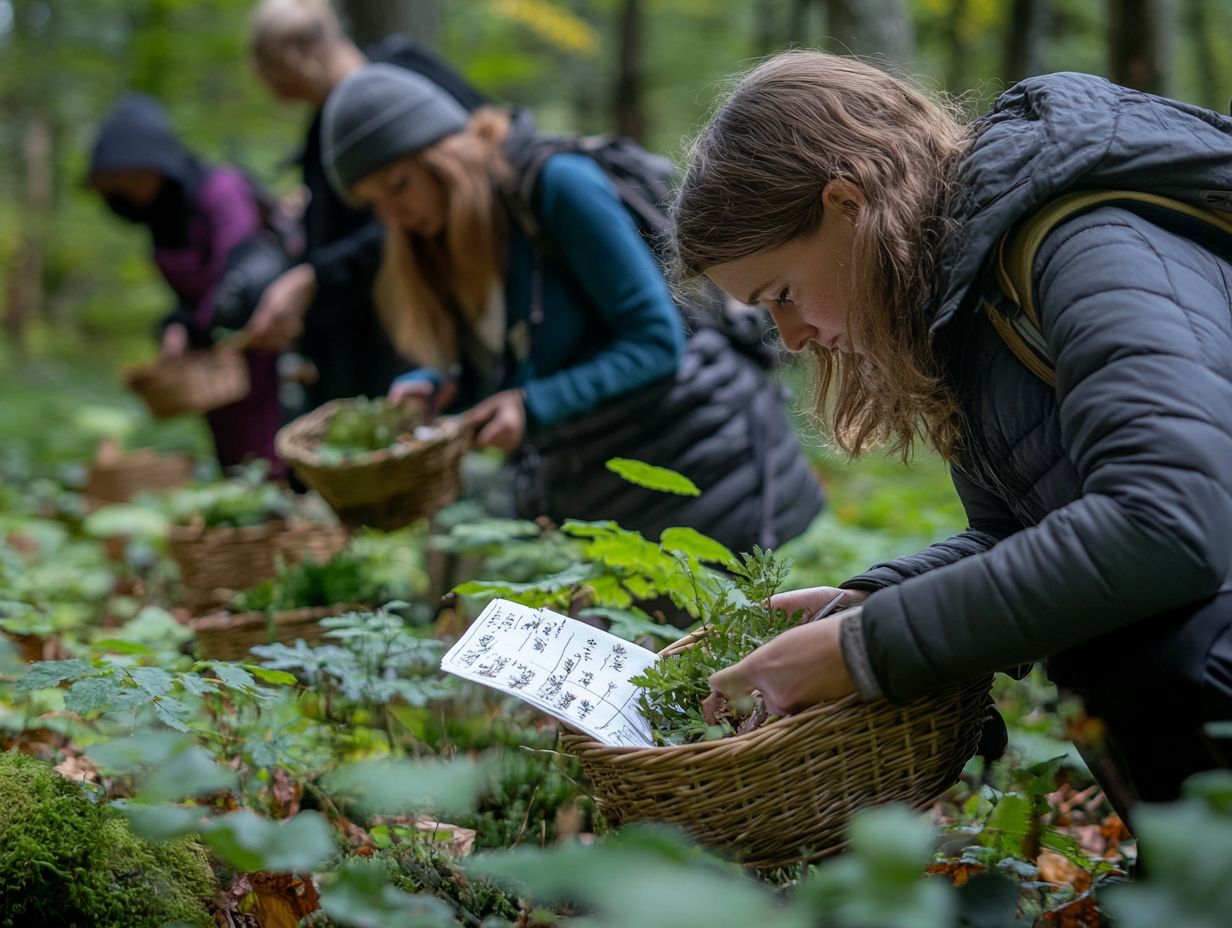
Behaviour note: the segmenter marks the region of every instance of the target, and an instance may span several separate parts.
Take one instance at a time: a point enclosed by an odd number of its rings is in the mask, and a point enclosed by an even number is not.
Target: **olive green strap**
[[[1188,220],[1199,222],[1204,244],[1218,243],[1220,252],[1232,254],[1232,216],[1223,211],[1205,208],[1164,196],[1129,190],[1101,190],[1068,194],[1051,201],[1001,236],[995,250],[996,281],[1004,298],[1000,306],[993,300],[985,301],[984,308],[999,335],[1015,356],[1036,376],[1051,386],[1055,386],[1055,371],[1042,333],[1032,288],[1032,268],[1039,249],[1047,235],[1066,220],[1096,207],[1112,203],[1123,203],[1127,208],[1146,207],[1182,222]]]

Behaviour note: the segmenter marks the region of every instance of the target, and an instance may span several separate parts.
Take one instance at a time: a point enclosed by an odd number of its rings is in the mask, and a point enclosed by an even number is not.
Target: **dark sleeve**
[[[1082,481],[1080,497],[985,551],[880,590],[866,600],[862,618],[871,666],[884,693],[903,702],[949,683],[1060,652],[1102,634],[1212,595],[1226,580],[1232,548],[1232,342],[1225,266],[1201,249],[1118,209],[1100,209],[1065,225],[1045,241],[1034,268],[1042,325],[1056,368],[1062,442]]]
[[[328,289],[371,287],[379,269],[383,252],[384,229],[375,218],[349,235],[312,250],[306,257],[307,262],[312,266],[318,287]]]
[[[965,531],[932,545],[917,553],[874,565],[866,571],[842,583],[841,587],[872,592],[887,586],[894,585],[928,571],[951,564],[963,558],[986,551],[999,541],[1021,527],[1001,500],[962,475],[957,469],[951,468],[951,476],[967,516],[968,526]]]
[[[577,154],[556,154],[546,161],[539,183],[542,194],[541,222],[544,230],[559,247],[565,263],[590,302],[600,314],[611,337],[604,346],[581,363],[529,381],[524,387],[527,410],[538,424],[550,425],[594,409],[607,400],[668,376],[676,370],[684,350],[684,328],[658,264],[608,178],[590,158]]]

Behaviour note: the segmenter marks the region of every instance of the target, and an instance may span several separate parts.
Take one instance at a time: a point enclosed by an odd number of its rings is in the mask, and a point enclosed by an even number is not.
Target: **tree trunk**
[[[914,31],[906,0],[824,0],[826,27],[831,47],[839,53],[865,57],[878,57],[892,64],[908,64],[914,55]]]
[[[618,65],[615,86],[614,105],[617,131],[640,142],[645,140],[647,125],[643,96],[643,20],[641,0],[622,0],[618,30]]]
[[[1171,4],[1165,0],[1108,0],[1109,73],[1112,80],[1123,85],[1153,93],[1166,93],[1169,85],[1171,22]]]
[[[791,5],[788,26],[788,40],[800,45],[810,44],[810,15],[813,5],[812,0],[791,0]]]
[[[1196,77],[1200,104],[1225,112],[1229,109],[1228,91],[1226,87],[1221,94],[1220,70],[1215,53],[1207,0],[1185,0],[1183,12],[1186,30],[1193,43]]]
[[[950,0],[950,7],[944,27],[944,38],[946,50],[945,83],[946,87],[954,91],[966,89],[968,82],[966,67],[969,56],[969,51],[963,29],[963,23],[969,11],[969,0]]]
[[[778,0],[757,0],[754,45],[754,54],[758,56],[768,55],[778,47],[780,40],[780,33],[778,25]]]
[[[1051,12],[1050,0],[1013,0],[1007,32],[1004,76],[1007,82],[1014,82],[1040,72],[1044,47],[1049,31]]]
[[[22,157],[21,234],[11,256],[6,282],[4,324],[7,335],[15,345],[22,345],[27,321],[42,308],[44,301],[44,274],[45,252],[52,205],[53,182],[52,171],[52,136],[50,123],[46,115],[36,109],[27,114],[22,133]]]
[[[442,15],[441,0],[342,0],[339,4],[351,38],[361,47],[377,42],[394,33],[401,33],[418,42],[428,46],[435,46],[439,39]]]

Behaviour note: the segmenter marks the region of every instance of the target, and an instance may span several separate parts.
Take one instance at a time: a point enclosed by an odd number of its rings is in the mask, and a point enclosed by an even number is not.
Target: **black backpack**
[[[666,271],[673,225],[669,210],[675,187],[676,171],[671,159],[649,152],[628,137],[612,134],[585,136],[539,132],[529,112],[514,111],[504,152],[514,178],[503,194],[509,210],[534,247],[537,255],[536,274],[540,273],[544,256],[555,256],[560,250],[543,230],[534,209],[534,192],[544,165],[556,153],[584,154],[598,164],[613,184],[627,210],[635,217],[640,233],[659,264]],[[715,286],[705,283],[678,304],[688,331],[709,328],[721,331],[732,345],[768,370],[782,358],[770,331],[771,325],[765,314],[727,299]],[[532,324],[542,318],[542,306],[531,306]],[[531,288],[536,300],[541,296],[541,286]]]

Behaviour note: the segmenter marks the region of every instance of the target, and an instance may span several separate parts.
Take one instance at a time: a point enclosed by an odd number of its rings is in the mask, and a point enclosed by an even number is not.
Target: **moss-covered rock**
[[[204,926],[213,925],[204,904],[215,888],[215,879],[203,848],[190,840],[158,845],[138,840],[110,807],[93,800],[81,785],[59,776],[49,765],[12,751],[0,753],[0,927],[45,925],[66,928],[158,928],[172,922]]]

